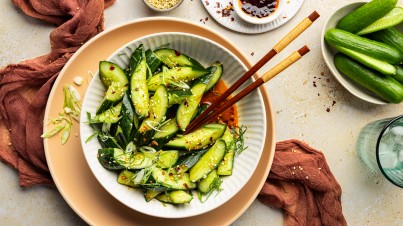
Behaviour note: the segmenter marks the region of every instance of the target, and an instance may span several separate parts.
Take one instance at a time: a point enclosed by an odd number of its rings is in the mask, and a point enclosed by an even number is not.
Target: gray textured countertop
[[[367,123],[374,120],[403,114],[403,105],[387,105],[383,106],[368,104],[356,98],[346,91],[332,76],[322,58],[320,46],[320,36],[324,23],[331,13],[343,5],[355,1],[343,0],[306,0],[296,16],[285,25],[270,32],[252,35],[243,34],[231,31],[221,26],[212,19],[199,0],[187,0],[177,9],[167,14],[158,14],[148,11],[140,0],[118,0],[113,6],[105,11],[106,29],[110,28],[137,18],[162,15],[182,18],[212,28],[235,43],[239,43],[239,48],[248,56],[252,63],[257,62],[267,49],[272,46],[303,18],[310,14],[315,9],[322,15],[314,25],[290,46],[296,48],[305,44],[311,47],[309,55],[287,70],[287,76],[278,76],[266,85],[272,102],[276,124],[276,141],[294,138],[304,140],[312,146],[324,152],[333,173],[343,189],[342,202],[344,214],[349,225],[403,225],[403,191],[385,180],[381,175],[369,173],[355,152],[355,143],[359,130]],[[39,186],[28,188],[19,188],[17,173],[7,165],[0,163],[0,176],[2,183],[0,190],[0,225],[81,225],[85,224],[69,206],[56,189]],[[0,0],[0,67],[44,54],[50,51],[48,35],[54,27],[28,17],[21,12],[8,0]],[[282,213],[255,201],[233,225],[282,225]],[[287,52],[273,59],[274,64],[285,57]],[[253,45],[248,44],[245,40],[253,40]],[[399,5],[403,7],[403,0],[399,0]],[[266,65],[261,71],[268,69]],[[201,21],[207,17],[211,19]]]

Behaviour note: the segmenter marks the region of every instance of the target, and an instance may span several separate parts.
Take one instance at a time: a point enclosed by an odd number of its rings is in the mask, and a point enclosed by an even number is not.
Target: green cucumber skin
[[[105,96],[100,104],[97,109],[96,114],[99,114],[115,105],[118,101],[122,99],[125,93],[128,88],[128,84],[129,82],[124,72],[117,64],[107,61],[101,61],[99,64],[99,76],[103,84],[107,90]]]
[[[166,65],[167,65],[171,68],[173,68],[179,66],[187,66],[199,68],[204,68],[199,62],[191,57],[179,52],[179,51],[172,49],[166,48],[162,48],[164,49],[159,49],[154,52],[157,57]]]
[[[332,28],[325,32],[325,41],[332,46],[339,46],[359,52],[377,59],[385,61],[391,64],[395,64],[399,63],[403,61],[403,55],[400,51],[395,48],[381,42],[376,41],[359,36],[346,31],[341,30],[336,28]]]
[[[403,85],[403,67],[398,65],[396,65],[396,74],[392,76],[393,78]]]
[[[403,34],[393,27],[378,31],[371,34],[370,35],[371,38],[380,42],[382,42],[395,48],[401,52],[403,55]]]
[[[198,180],[198,186],[197,186],[199,191],[203,193],[207,193],[211,191],[212,187],[211,185],[216,181],[221,179],[220,178],[218,174],[217,175],[217,170],[213,170],[208,174],[206,178],[202,178],[199,182]]]
[[[201,179],[206,175],[210,173],[212,170],[216,169],[223,158],[225,154],[226,150],[226,144],[224,140],[220,139],[218,139],[215,143],[200,159],[189,171],[189,175],[190,181],[195,182],[199,181]]]
[[[178,125],[181,130],[185,131],[186,127],[187,127],[195,116],[197,112],[199,105],[200,102],[203,96],[205,89],[207,85],[202,83],[196,83],[191,89],[192,95],[179,105],[176,116]]]
[[[342,53],[350,57],[366,66],[378,71],[383,74],[388,75],[395,75],[396,73],[396,67],[393,65],[381,60],[376,59],[368,55],[363,54],[343,47],[335,46],[334,47]]]
[[[373,0],[356,9],[342,18],[340,20],[336,26],[338,28],[352,33],[356,33],[360,31],[385,15],[395,7],[398,1],[399,0]]]
[[[352,59],[348,57],[341,53],[337,53],[334,58],[334,61],[336,68],[351,79],[379,96],[389,102],[394,103],[398,103],[402,101],[403,97],[403,86],[391,77],[389,76],[384,76],[364,66]]]
[[[362,30],[356,33],[358,35],[364,35],[372,33],[391,27],[395,26],[403,22],[403,8],[399,7],[395,7],[383,17],[368,26]]]

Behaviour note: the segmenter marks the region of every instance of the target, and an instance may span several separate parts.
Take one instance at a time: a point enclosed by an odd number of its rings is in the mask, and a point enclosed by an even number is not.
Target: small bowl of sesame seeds
[[[165,12],[170,11],[179,7],[184,0],[143,0],[144,3],[151,9],[158,12]]]

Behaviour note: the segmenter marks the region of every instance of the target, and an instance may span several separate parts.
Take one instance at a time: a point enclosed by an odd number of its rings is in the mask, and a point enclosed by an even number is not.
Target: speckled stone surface
[[[382,106],[365,103],[351,95],[333,78],[321,56],[320,37],[324,23],[331,13],[346,3],[356,2],[349,0],[306,0],[296,16],[283,26],[267,33],[251,35],[242,34],[228,30],[217,23],[209,16],[199,0],[187,0],[177,9],[168,13],[160,14],[150,11],[140,0],[119,0],[105,12],[106,24],[107,29],[137,18],[162,15],[182,18],[216,30],[225,37],[238,44],[240,49],[247,55],[252,62],[256,62],[282,37],[303,18],[310,14],[315,9],[322,15],[311,28],[289,46],[287,51],[282,52],[259,72],[263,72],[290,53],[291,49],[296,49],[306,44],[312,51],[295,65],[269,82],[267,86],[273,107],[276,124],[276,141],[294,138],[304,140],[312,146],[324,152],[332,171],[343,189],[342,203],[344,214],[349,225],[403,225],[403,189],[394,186],[380,175],[369,172],[355,152],[355,142],[361,128],[369,122],[378,119],[395,116],[403,113],[403,104]],[[0,177],[2,181],[0,189],[0,225],[86,225],[69,206],[56,189],[39,186],[21,189],[18,185],[17,173],[7,165],[0,163]],[[50,50],[48,37],[49,33],[54,27],[23,15],[9,0],[0,0],[0,67],[44,54]],[[250,225],[283,225],[282,213],[255,201],[248,209],[233,225],[237,226]],[[399,0],[398,5],[403,6],[403,0]],[[253,46],[249,43],[253,39]]]

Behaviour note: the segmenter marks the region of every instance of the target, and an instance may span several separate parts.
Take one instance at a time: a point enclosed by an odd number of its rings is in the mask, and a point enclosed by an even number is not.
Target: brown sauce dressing
[[[211,122],[221,122],[226,124],[231,127],[238,127],[238,114],[237,110],[236,105],[233,105],[227,109],[223,112],[216,118],[210,121]],[[225,92],[228,88],[224,82],[220,79],[212,89],[204,95],[201,101],[202,104],[206,104],[206,103],[210,104],[214,102],[219,96]]]
[[[278,6],[278,0],[239,0],[239,5],[240,3],[241,8],[245,13],[251,15],[249,16],[261,18],[266,17],[274,13]]]

